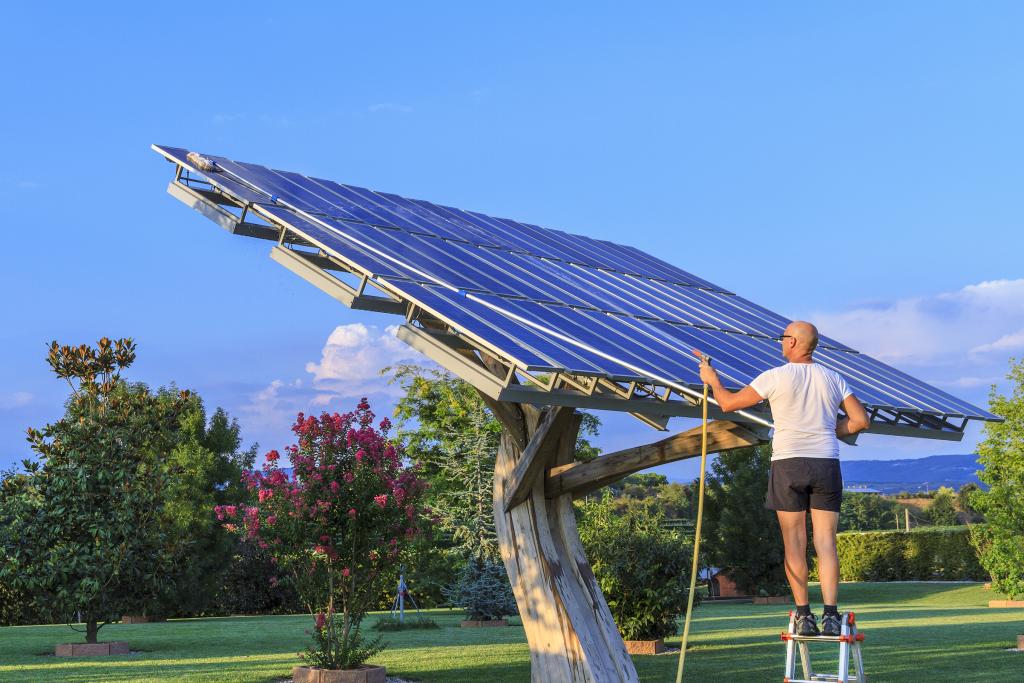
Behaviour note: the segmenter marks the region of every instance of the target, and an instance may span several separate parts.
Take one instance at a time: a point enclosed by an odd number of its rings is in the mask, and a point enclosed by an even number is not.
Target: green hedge
[[[837,548],[839,557],[841,580],[846,581],[949,580],[982,580],[988,576],[980,564],[967,526],[947,527],[928,527],[904,531],[843,532],[837,535]]]

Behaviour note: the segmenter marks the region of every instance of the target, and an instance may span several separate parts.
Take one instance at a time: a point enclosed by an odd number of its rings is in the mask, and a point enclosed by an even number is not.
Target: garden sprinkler
[[[676,683],[682,683],[685,658],[694,599],[700,545],[705,487],[706,462],[707,458],[708,395],[709,387],[706,381],[703,386],[701,442],[701,459],[698,496],[698,503],[690,583],[687,609],[684,620],[684,630],[681,643],[679,663],[677,668]],[[711,367],[711,357],[705,354],[701,354],[700,366]]]

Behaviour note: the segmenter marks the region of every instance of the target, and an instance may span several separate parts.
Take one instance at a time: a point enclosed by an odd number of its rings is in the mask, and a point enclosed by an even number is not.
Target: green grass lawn
[[[81,639],[65,626],[0,627],[0,681],[278,681],[289,676],[297,654],[308,642],[309,616],[281,616],[173,620],[165,623],[107,626],[100,631],[101,640],[127,640],[137,655],[69,660],[52,657],[54,643]],[[905,584],[843,584],[841,608],[857,612],[859,629],[866,634],[864,656],[868,677],[872,682],[973,681],[1024,681],[1024,653],[1009,652],[1019,633],[1024,633],[1024,610],[987,608],[988,600],[1000,597],[976,584],[909,583]],[[433,683],[481,682],[496,683],[529,681],[529,652],[518,618],[509,629],[459,629],[460,613],[447,610],[429,610],[442,629],[385,633],[389,648],[372,661],[386,665],[390,675]],[[741,604],[707,604],[696,608],[687,660],[687,681],[782,681],[785,647],[778,634],[786,626],[788,607]],[[678,654],[633,657],[642,681],[674,681]],[[836,662],[837,646],[815,645],[816,662]]]

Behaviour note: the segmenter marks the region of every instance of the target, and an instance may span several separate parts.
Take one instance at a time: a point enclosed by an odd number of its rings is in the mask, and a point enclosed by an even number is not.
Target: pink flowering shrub
[[[247,485],[255,492],[256,506],[218,506],[214,511],[219,520],[256,540],[260,547],[268,548],[283,574],[291,580],[314,618],[314,643],[304,655],[310,665],[333,669],[356,667],[383,648],[379,639],[364,644],[359,632],[360,622],[376,599],[403,550],[419,532],[418,521],[425,484],[417,475],[416,468],[403,463],[401,445],[388,440],[391,423],[386,417],[374,428],[374,415],[364,397],[351,414],[323,414],[318,418],[299,413],[292,428],[298,443],[285,449],[294,473],[290,477],[279,467],[280,453],[270,450],[262,470],[248,475]]]

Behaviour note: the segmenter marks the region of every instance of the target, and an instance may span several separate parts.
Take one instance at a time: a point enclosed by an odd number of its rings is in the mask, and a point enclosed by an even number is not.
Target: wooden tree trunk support
[[[494,516],[501,552],[520,612],[531,653],[531,680],[536,683],[626,683],[638,681],[638,675],[583,551],[573,512],[571,493],[548,499],[545,495],[545,471],[553,466],[572,463],[580,420],[572,408],[555,407],[540,411],[528,405],[504,403],[494,414],[505,425],[496,459],[493,494]],[[523,458],[524,454],[540,460],[540,466],[532,465]],[[520,503],[506,505],[521,497]]]

